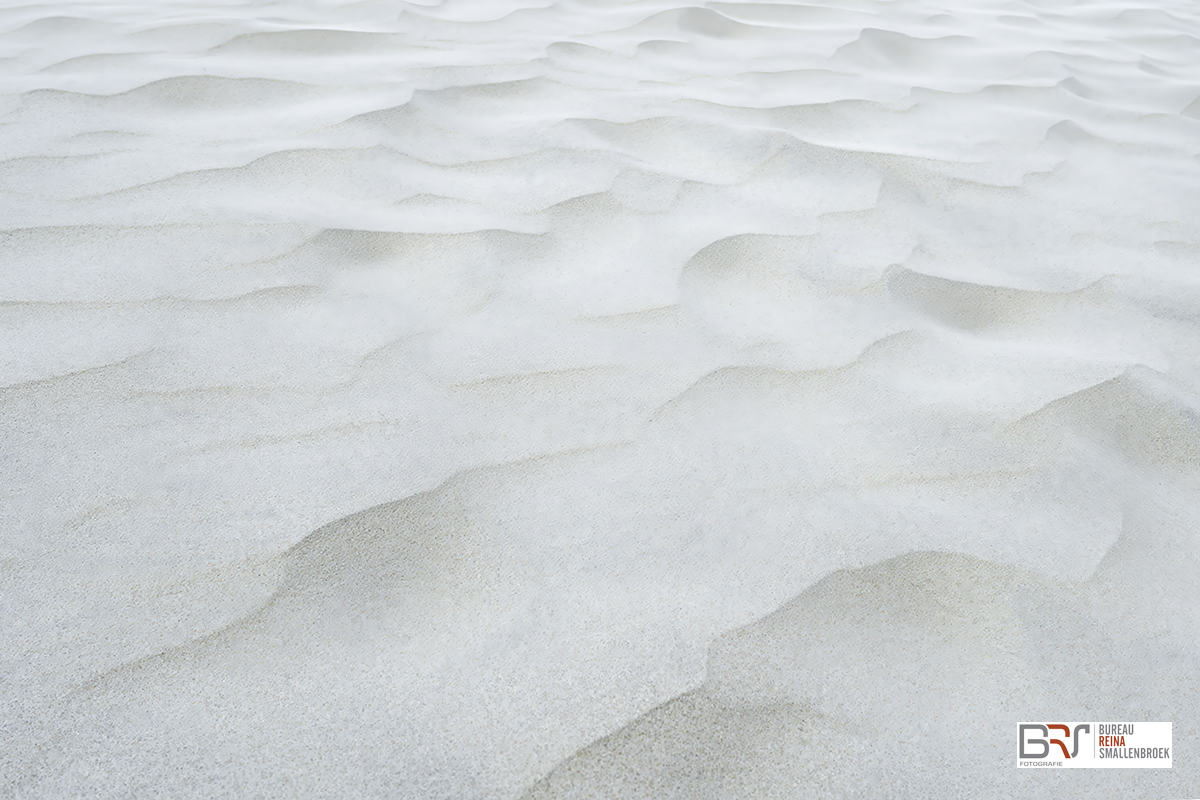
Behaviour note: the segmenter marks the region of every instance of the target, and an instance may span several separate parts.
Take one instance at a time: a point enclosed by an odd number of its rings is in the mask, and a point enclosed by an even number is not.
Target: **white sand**
[[[0,493],[0,797],[337,798],[691,797],[1179,797],[1200,795],[1200,258],[1200,8],[1185,0],[1147,4],[837,0],[809,3],[540,2],[158,2],[64,2],[0,8]],[[1176,756],[1171,771],[1018,772],[1015,724],[1045,717],[1174,721]]]

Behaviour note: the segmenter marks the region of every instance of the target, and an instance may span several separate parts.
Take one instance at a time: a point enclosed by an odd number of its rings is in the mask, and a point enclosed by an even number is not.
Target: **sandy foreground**
[[[0,797],[25,798],[1179,798],[1200,796],[1200,8],[1195,2],[834,0],[771,3],[567,0],[88,2],[0,7]],[[1173,721],[1172,769],[1019,770],[1017,724],[1062,719]]]

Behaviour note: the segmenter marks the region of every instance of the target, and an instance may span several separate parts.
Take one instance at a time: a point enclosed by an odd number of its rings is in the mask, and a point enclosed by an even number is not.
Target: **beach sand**
[[[241,3],[170,0],[152,3],[40,2],[0,9],[0,740],[0,796],[17,798],[1044,797],[1183,798],[1200,791],[1200,271],[1200,8],[1179,0],[1134,5],[1060,0],[741,2],[487,0]],[[1050,718],[1173,721],[1176,755],[1171,770],[1018,770],[1017,725]]]

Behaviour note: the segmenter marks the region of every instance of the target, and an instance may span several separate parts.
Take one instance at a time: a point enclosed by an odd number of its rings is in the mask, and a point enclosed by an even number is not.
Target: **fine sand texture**
[[[690,3],[679,0],[142,0],[65,0],[0,6],[0,798],[516,800],[520,798],[1200,798],[1200,8],[1194,0],[829,0]],[[1018,724],[1049,720],[1172,721],[1171,770],[1019,770]]]

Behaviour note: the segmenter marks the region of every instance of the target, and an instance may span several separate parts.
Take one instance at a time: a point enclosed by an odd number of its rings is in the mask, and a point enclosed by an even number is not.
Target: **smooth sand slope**
[[[168,2],[7,5],[0,18],[0,797],[182,798],[855,797],[1185,797],[1198,795],[1200,523],[1200,14],[1192,2],[710,2]],[[1173,720],[1177,755],[1171,771],[1018,772],[1016,723],[1040,718]]]

